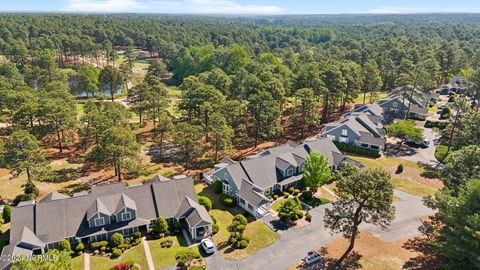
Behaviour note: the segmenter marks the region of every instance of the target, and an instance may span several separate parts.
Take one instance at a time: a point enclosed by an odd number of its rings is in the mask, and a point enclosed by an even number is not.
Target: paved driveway
[[[239,269],[257,270],[270,269],[285,269],[292,264],[304,257],[309,250],[317,249],[341,237],[340,235],[331,235],[324,227],[323,218],[325,209],[331,205],[323,205],[312,210],[311,212],[313,217],[312,222],[309,226],[296,230],[292,229],[284,231],[278,231],[281,239],[269,247],[244,260],[236,261],[229,261],[224,259],[219,253],[206,258],[208,268],[216,270]],[[383,231],[375,226],[369,225],[362,225],[360,230],[370,232],[383,240],[388,242],[411,237],[419,234],[419,228],[421,225],[420,218],[432,214],[432,210],[423,205],[422,199],[396,190],[395,195],[400,197],[400,201],[395,203],[396,211],[396,216],[390,227]]]

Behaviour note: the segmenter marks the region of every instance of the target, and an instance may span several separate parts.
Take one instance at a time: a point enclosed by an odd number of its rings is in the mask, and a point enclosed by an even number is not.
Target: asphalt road
[[[271,269],[275,270],[280,269],[284,269],[303,258],[309,250],[317,249],[339,238],[339,235],[332,235],[324,228],[323,217],[325,209],[331,205],[325,205],[316,208],[311,211],[312,215],[312,223],[307,227],[300,229],[292,229],[284,231],[278,231],[281,239],[271,246],[246,259],[237,261],[230,261],[225,259],[218,253],[206,258],[208,268],[214,270],[241,269],[256,270]],[[370,225],[362,225],[360,230],[370,232],[383,240],[388,242],[408,238],[419,234],[419,229],[421,225],[420,218],[433,214],[432,210],[423,205],[422,199],[396,190],[395,195],[400,197],[400,201],[395,203],[396,211],[395,219],[387,229],[383,231],[378,227]]]

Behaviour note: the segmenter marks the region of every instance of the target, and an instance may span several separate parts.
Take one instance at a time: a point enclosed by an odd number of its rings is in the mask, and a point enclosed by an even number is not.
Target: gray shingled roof
[[[377,103],[371,103],[369,104],[365,104],[356,108],[351,112],[369,112],[376,116],[382,116],[384,111],[383,112],[383,108]]]
[[[266,198],[256,186],[252,183],[248,181],[244,180],[243,180],[238,194],[239,196],[247,201],[251,204],[255,206],[264,205],[262,204],[268,203],[270,202],[268,198]]]
[[[44,243],[39,239],[37,237],[28,227],[24,227],[22,233],[19,243],[27,244],[36,247],[45,247],[45,243]]]
[[[42,202],[47,201],[62,199],[65,199],[70,197],[61,193],[55,192],[51,192],[41,200]]]
[[[358,140],[359,143],[364,143],[376,145],[381,146],[379,147],[383,148],[385,144],[385,142],[382,138],[376,137],[374,137],[371,133],[361,132],[361,135],[359,139]]]

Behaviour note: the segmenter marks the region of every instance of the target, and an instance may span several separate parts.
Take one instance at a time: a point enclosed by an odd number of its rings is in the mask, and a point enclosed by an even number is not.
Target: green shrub
[[[35,200],[36,196],[33,194],[18,194],[13,201],[13,205],[17,206],[20,202],[27,201]]]
[[[449,107],[446,107],[442,109],[440,117],[442,119],[446,119],[450,117],[451,113],[451,111]]]
[[[215,225],[217,222],[217,220],[215,216],[211,215],[212,220],[214,223]]]
[[[175,257],[179,267],[184,267],[192,261],[192,260],[200,258],[199,254],[191,250],[184,250],[176,253]]]
[[[273,199],[276,200],[278,199],[278,195],[274,194],[276,195],[273,195]]]
[[[134,239],[138,239],[141,238],[142,235],[141,232],[135,232],[133,237]]]
[[[302,219],[304,216],[303,212],[301,210],[297,210],[295,213],[296,218],[298,219]]]
[[[65,239],[61,240],[60,243],[59,250],[64,251],[71,251],[71,246],[69,241]]]
[[[396,171],[396,174],[401,174],[403,172],[404,168],[403,164],[399,164]]]
[[[122,252],[123,253],[121,249],[114,249],[112,252],[112,257],[116,258],[120,256],[121,256]]]
[[[100,251],[104,252],[108,250],[107,249],[105,246],[101,246],[103,247],[100,247]]]
[[[4,207],[2,215],[3,218],[5,223],[6,223],[10,222],[11,212],[11,206],[9,205],[4,205]]]
[[[309,222],[311,222],[312,218],[312,216],[308,211],[305,216],[305,220]]]
[[[166,220],[162,217],[160,217],[162,216],[158,217],[156,221],[155,220],[154,232],[159,233],[166,233],[168,230],[168,224]]]
[[[350,145],[345,143],[335,142],[334,142],[338,149],[345,152],[361,155],[366,156],[373,157],[377,158],[380,157],[380,152],[374,150],[362,148],[355,145]]]
[[[212,233],[213,235],[217,234],[220,228],[221,227],[217,224],[213,224],[212,227]]]
[[[296,195],[297,195],[301,192],[300,189],[294,189],[293,194]]]
[[[247,242],[248,243],[250,243],[250,239],[246,236],[243,236],[242,239],[243,240]]]
[[[287,192],[283,192],[284,199],[285,198],[287,198],[291,195]]]
[[[222,193],[223,185],[224,184],[220,181],[215,181],[213,184],[213,189],[214,193],[218,194]]]
[[[114,233],[111,237],[110,239],[110,243],[111,247],[117,247],[123,244],[124,244],[124,236],[122,234],[118,233]]]
[[[205,269],[201,266],[191,266],[186,270],[203,270]]]
[[[249,243],[247,241],[243,240],[242,240],[238,242],[238,244],[237,248],[239,249],[243,249],[247,248],[247,247]]]
[[[291,194],[294,193],[295,189],[292,185],[291,187],[288,188],[288,192]]]
[[[174,242],[172,241],[174,240],[168,239],[164,239],[166,240],[162,240],[160,243],[160,246],[163,248],[168,248],[172,247]]]
[[[427,128],[437,128],[441,130],[443,130],[447,127],[448,123],[449,122],[441,121],[433,121],[427,120],[425,123],[424,127]]]
[[[221,193],[220,198],[222,202],[225,206],[232,207],[234,206],[234,199],[233,197],[226,194]]]
[[[75,248],[76,251],[83,251],[85,248],[83,243],[79,243]]]
[[[198,198],[199,204],[203,205],[206,209],[208,211],[210,211],[212,208],[212,202],[208,197],[202,196],[198,196]]]
[[[306,200],[307,200],[307,201],[312,199],[313,195],[312,191],[307,190],[309,191],[305,191],[302,193],[302,197]]]

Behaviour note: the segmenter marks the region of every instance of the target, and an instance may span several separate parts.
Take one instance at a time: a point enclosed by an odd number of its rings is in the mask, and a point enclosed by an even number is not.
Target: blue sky
[[[0,0],[0,11],[49,11],[60,12],[64,11],[73,12],[136,12],[159,13],[184,13],[217,14],[328,14],[351,13],[415,13],[438,12],[480,12],[480,1],[476,0],[255,0],[137,0]]]

